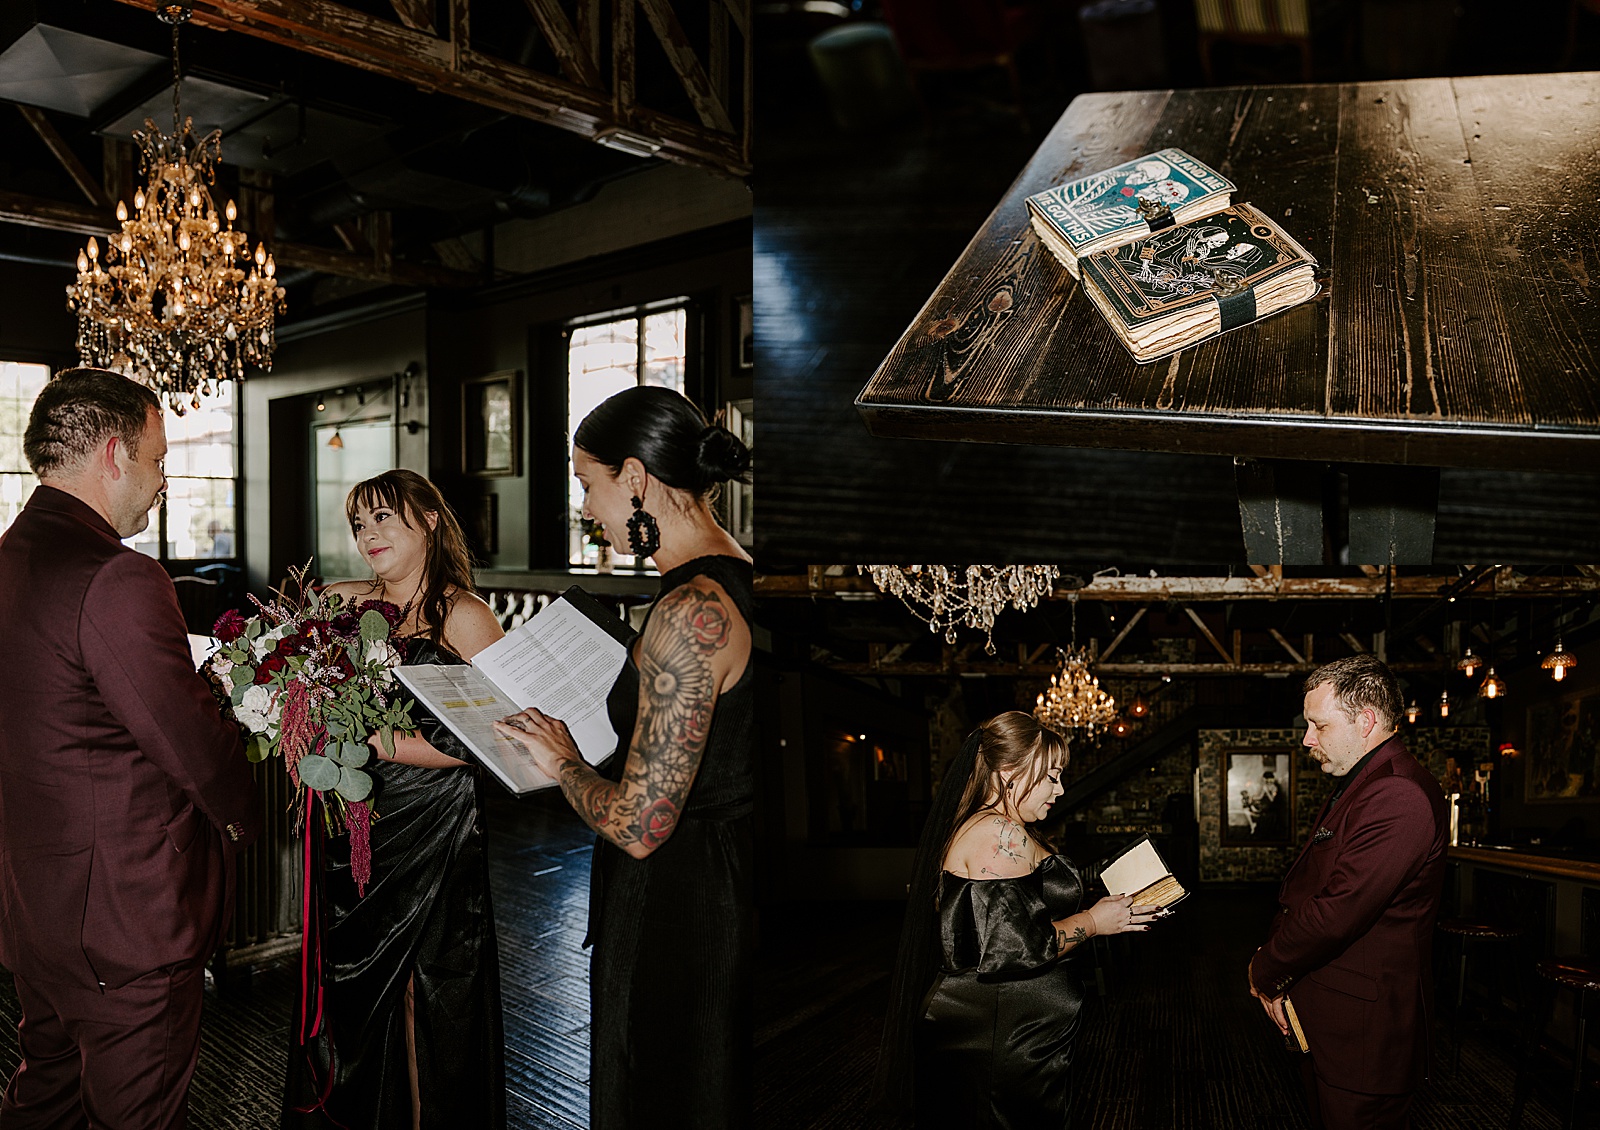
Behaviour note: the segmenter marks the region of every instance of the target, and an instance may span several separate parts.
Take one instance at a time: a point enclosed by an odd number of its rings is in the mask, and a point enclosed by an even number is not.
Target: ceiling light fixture
[[[275,262],[261,242],[252,249],[246,232],[233,228],[238,208],[229,199],[220,217],[209,192],[222,149],[219,130],[198,139],[180,110],[179,28],[189,18],[192,0],[173,0],[158,5],[157,16],[172,27],[173,129],[167,136],[149,118],[134,135],[147,185],[135,192],[132,214],[121,200],[115,210],[121,229],[107,237],[104,252],[93,236],[79,254],[77,281],[66,288],[69,308],[78,316],[77,346],[82,364],[114,370],[148,385],[178,414],[197,408],[222,380],[243,380],[247,364],[269,369],[275,344],[275,314],[283,309],[284,290],[275,279]]]

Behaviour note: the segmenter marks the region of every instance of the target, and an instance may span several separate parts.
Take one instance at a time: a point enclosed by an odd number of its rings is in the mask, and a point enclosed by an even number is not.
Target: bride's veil
[[[948,765],[924,826],[912,870],[907,908],[891,985],[889,1006],[884,1025],[872,1095],[872,1106],[889,1113],[908,1112],[912,1107],[914,1087],[913,1037],[924,1001],[942,959],[936,899],[945,848],[961,814],[961,801],[976,766],[981,730],[974,730],[966,739],[955,759]]]

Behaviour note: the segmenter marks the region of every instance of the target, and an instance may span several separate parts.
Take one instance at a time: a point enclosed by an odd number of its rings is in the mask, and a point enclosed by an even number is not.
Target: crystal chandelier
[[[111,369],[150,385],[180,416],[226,379],[243,380],[245,363],[269,369],[274,346],[274,315],[283,309],[284,290],[275,280],[275,262],[260,242],[252,252],[246,232],[233,228],[238,210],[230,199],[220,219],[209,190],[221,152],[220,130],[197,139],[191,119],[181,118],[179,99],[178,32],[189,15],[189,0],[159,5],[158,16],[173,27],[173,131],[165,136],[150,118],[134,134],[147,187],[135,193],[132,216],[120,200],[116,212],[121,231],[109,236],[103,252],[93,236],[78,256],[78,281],[67,287],[68,305],[78,316],[77,346],[84,365]]]
[[[874,565],[857,567],[861,573],[869,575],[880,591],[900,598],[914,615],[929,625],[930,631],[943,632],[946,643],[955,644],[959,625],[982,630],[986,636],[985,654],[995,655],[992,632],[996,615],[1008,606],[1020,610],[1032,608],[1051,591],[1060,570],[1055,566],[1014,566],[970,565],[963,567],[912,565]]]
[[[1051,676],[1050,686],[1037,697],[1033,715],[1042,724],[1064,735],[1080,729],[1092,736],[1097,729],[1113,726],[1118,717],[1116,700],[1100,687],[1097,677],[1090,673],[1087,652],[1076,648],[1059,651],[1062,668]]]

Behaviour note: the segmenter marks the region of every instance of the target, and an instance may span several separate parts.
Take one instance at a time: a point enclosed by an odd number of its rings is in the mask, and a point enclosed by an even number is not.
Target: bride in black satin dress
[[[875,1087],[879,1100],[893,1111],[914,1110],[916,1128],[1023,1130],[1068,1127],[1073,1103],[1072,1064],[1084,994],[1072,953],[1092,935],[1148,930],[1162,915],[1157,906],[1133,906],[1128,896],[1108,897],[1080,910],[1084,890],[1076,869],[1029,831],[1028,825],[1043,819],[1062,790],[1059,778],[1067,759],[1066,742],[1026,714],[1008,711],[974,730],[945,774],[917,853]]]
[[[490,904],[482,815],[482,777],[450,732],[418,705],[411,714],[420,731],[397,736],[392,760],[373,740],[375,788],[371,879],[361,895],[351,877],[348,835],[325,839],[322,867],[306,897],[319,898],[325,925],[322,938],[323,1032],[303,1046],[293,1030],[282,1123],[285,1130],[339,1126],[351,1130],[463,1127],[501,1129],[505,1124],[504,1059],[496,940]],[[346,511],[358,546],[374,570],[374,580],[330,586],[348,603],[382,599],[408,611],[400,630],[408,663],[462,663],[504,634],[491,610],[472,590],[470,562],[459,526],[434,485],[411,471],[393,470],[356,486],[349,495]],[[298,1028],[300,1000],[291,1026]]]
[[[561,722],[530,709],[501,723],[501,732],[524,747],[598,834],[590,898],[591,984],[590,1126],[595,1130],[691,1126],[699,1130],[722,1130],[750,1123],[752,891],[753,723],[754,678],[751,663],[752,567],[738,543],[718,526],[710,504],[717,484],[743,475],[751,458],[743,443],[721,427],[709,426],[694,405],[672,390],[642,386],[613,396],[588,415],[575,433],[574,471],[586,491],[585,512],[602,523],[610,540],[652,560],[661,571],[660,592],[607,702],[619,737],[618,753],[599,774],[583,762]]]

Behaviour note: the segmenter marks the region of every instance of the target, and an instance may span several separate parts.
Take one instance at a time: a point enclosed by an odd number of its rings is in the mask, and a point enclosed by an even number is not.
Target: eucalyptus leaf
[[[235,686],[252,683],[255,676],[255,669],[241,665],[236,665],[228,672]]]
[[[385,724],[379,730],[380,740],[386,755],[392,760],[395,756],[394,727]]]
[[[260,762],[266,760],[270,753],[270,742],[265,734],[257,734],[252,736],[246,747],[246,757],[251,762]]]
[[[248,690],[251,684],[247,683],[241,683],[234,686],[230,696],[232,705],[236,708],[242,704],[243,697]]]
[[[366,800],[372,794],[373,784],[372,777],[360,769],[346,766],[340,769],[336,790],[346,801],[357,802]]]
[[[341,743],[340,752],[338,759],[341,765],[356,768],[363,767],[371,758],[371,748],[367,743],[351,741]]]
[[[346,739],[349,735],[349,727],[341,715],[336,714],[331,710],[325,710],[324,717],[324,724],[330,736],[336,739]]]
[[[244,634],[247,639],[253,640],[259,636],[263,630],[261,620],[253,618],[247,621],[244,631]]]
[[[319,792],[336,787],[341,779],[340,767],[323,755],[310,754],[300,758],[297,764],[297,771],[301,781],[309,788]]]
[[[389,633],[389,625],[382,613],[375,609],[370,609],[362,615],[360,622],[360,634],[363,641],[370,642],[382,639],[386,639]]]

